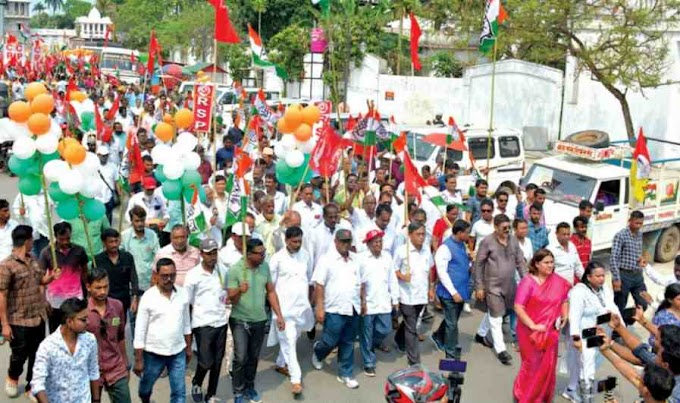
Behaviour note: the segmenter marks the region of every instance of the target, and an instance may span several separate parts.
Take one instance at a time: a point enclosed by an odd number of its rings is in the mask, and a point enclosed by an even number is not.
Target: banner
[[[319,138],[324,134],[324,130],[325,126],[330,125],[331,116],[332,108],[332,101],[319,101],[314,104],[320,109],[321,114],[319,122],[321,124],[316,126],[316,134]]]
[[[8,40],[5,44],[3,51],[3,65],[7,66],[25,63],[25,50],[24,45],[15,40],[13,41]]]
[[[197,132],[209,132],[211,127],[212,115],[212,106],[215,87],[211,84],[201,84],[196,87],[194,99],[194,130]]]

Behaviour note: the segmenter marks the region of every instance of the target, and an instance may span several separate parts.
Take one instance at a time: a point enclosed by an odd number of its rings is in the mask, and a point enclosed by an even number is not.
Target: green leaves
[[[274,63],[281,65],[287,72],[290,80],[300,80],[304,75],[303,57],[309,52],[310,31],[297,25],[291,25],[272,37],[268,44],[269,52],[269,59]]]

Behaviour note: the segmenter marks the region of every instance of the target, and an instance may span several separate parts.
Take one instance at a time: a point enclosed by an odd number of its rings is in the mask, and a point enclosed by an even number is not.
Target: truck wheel
[[[587,130],[574,133],[568,136],[564,141],[575,144],[593,148],[605,148],[609,147],[610,143],[608,134],[605,132],[597,130]]]
[[[663,231],[657,242],[655,250],[655,262],[665,263],[674,260],[680,247],[680,229],[675,225],[674,225],[664,230]]]

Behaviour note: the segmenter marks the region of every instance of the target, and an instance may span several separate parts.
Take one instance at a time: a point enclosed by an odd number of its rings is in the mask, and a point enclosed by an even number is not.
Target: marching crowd
[[[107,205],[107,216],[84,227],[80,220],[60,220],[53,210],[54,254],[49,246],[50,228],[43,194],[0,201],[0,323],[12,351],[5,386],[8,397],[17,397],[20,374],[28,361],[24,393],[30,400],[44,402],[99,402],[104,389],[112,402],[130,402],[129,370],[141,377],[137,394],[143,403],[150,401],[156,380],[168,376],[172,402],[184,402],[187,391],[194,402],[218,402],[217,387],[225,358],[235,402],[261,402],[255,379],[262,345],[280,345],[275,370],[288,378],[294,396],[303,392],[303,376],[298,359],[297,340],[304,334],[310,341],[313,368],[322,369],[330,353],[337,349],[337,381],[351,389],[359,388],[356,373],[376,377],[379,364],[375,351],[395,348],[405,355],[404,366],[420,364],[420,343],[426,336],[421,323],[434,320],[434,311],[442,311],[442,320],[429,337],[444,358],[463,359],[458,323],[460,316],[478,308],[485,312],[473,340],[491,349],[503,366],[522,360],[512,393],[518,402],[551,402],[555,395],[558,349],[563,349],[570,381],[561,396],[573,402],[592,402],[597,389],[596,370],[604,357],[638,387],[645,402],[680,401],[680,264],[673,277],[660,276],[646,261],[642,245],[643,212],[633,211],[628,224],[614,238],[610,263],[613,293],[605,285],[605,266],[591,258],[592,203],[581,201],[578,217],[566,217],[551,235],[545,225],[546,191],[531,183],[522,192],[509,181],[491,192],[485,179],[477,179],[473,191],[458,189],[459,167],[454,160],[440,159],[437,166],[423,169],[423,177],[447,204],[441,208],[424,195],[406,194],[398,159],[383,152],[367,163],[349,150],[343,151],[342,167],[332,178],[314,177],[296,190],[278,183],[272,142],[264,136],[251,153],[254,164],[246,176],[252,191],[245,220],[226,227],[229,202],[226,182],[244,134],[238,126],[216,128],[223,145],[212,158],[209,140],[198,145],[206,200],[202,202],[209,224],[196,247],[191,245],[180,202],[166,200],[155,177],[151,152],[155,142],[151,128],[175,103],[165,94],[153,98],[133,87],[100,86],[90,92],[104,116],[118,90],[122,101],[110,125],[114,133],[107,143],[85,134],[81,138],[101,160],[102,193],[96,197]],[[143,147],[145,174],[133,178],[128,167],[127,136],[136,136]],[[643,273],[667,287],[663,300],[650,322],[643,314],[653,298],[646,292]],[[649,341],[640,341],[626,326],[636,320],[652,334]],[[196,354],[196,368],[189,386],[185,386],[186,367]],[[354,350],[357,338],[362,366],[355,369]],[[130,194],[120,186],[119,176],[129,178]],[[126,221],[122,232],[111,227],[112,220]],[[625,309],[630,295],[634,298],[634,310]],[[641,375],[629,364],[646,366]],[[125,340],[126,325],[130,328],[133,340]]]

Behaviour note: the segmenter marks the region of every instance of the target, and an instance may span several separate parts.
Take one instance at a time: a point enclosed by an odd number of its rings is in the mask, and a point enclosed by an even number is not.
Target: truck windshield
[[[523,185],[533,183],[545,190],[548,198],[554,201],[568,204],[577,205],[583,199],[590,200],[597,182],[594,178],[583,176],[570,172],[560,170],[536,164],[534,164],[524,178]]]

